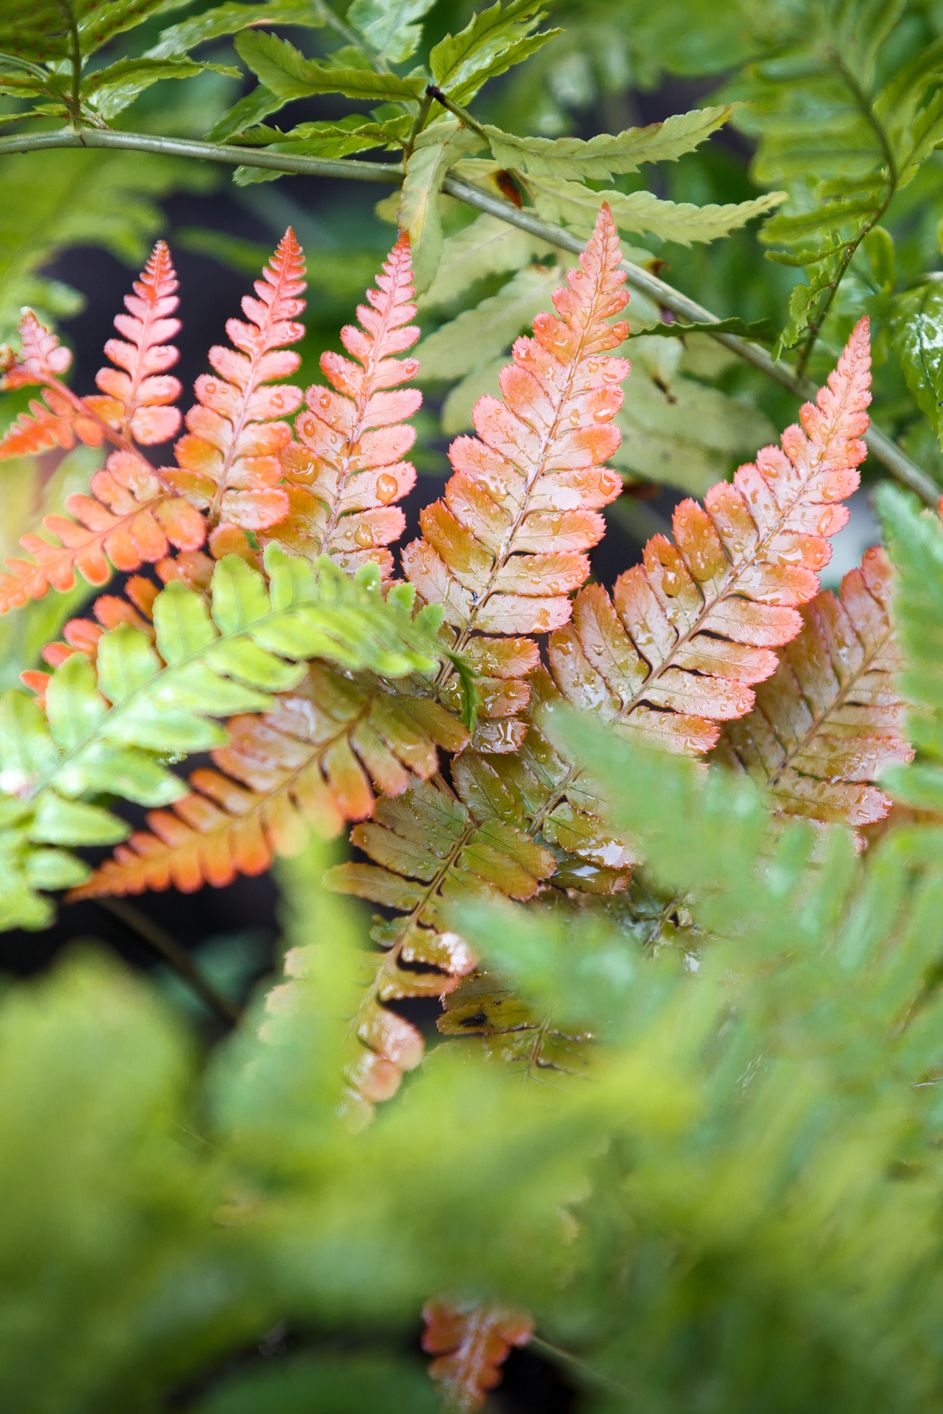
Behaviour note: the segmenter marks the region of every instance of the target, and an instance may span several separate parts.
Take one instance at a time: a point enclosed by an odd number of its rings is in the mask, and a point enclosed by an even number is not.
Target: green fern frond
[[[433,671],[442,661],[437,631],[442,616],[433,608],[413,614],[413,590],[395,586],[383,600],[377,568],[368,565],[352,579],[325,560],[312,567],[271,545],[264,556],[268,580],[234,555],[221,560],[214,571],[209,600],[180,581],[169,584],[154,601],[154,635],[125,623],[100,637],[94,663],[81,652],[67,657],[45,686],[45,710],[24,692],[9,692],[0,705],[0,783],[3,787],[4,851],[11,867],[10,886],[4,893],[5,922],[43,923],[49,910],[35,890],[81,883],[75,862],[44,847],[113,843],[126,835],[126,827],[106,810],[83,799],[109,785],[128,800],[162,806],[180,797],[187,787],[162,761],[224,744],[226,734],[215,718],[272,708],[277,694],[300,682],[307,661],[318,658],[350,670],[368,670],[388,678]]]

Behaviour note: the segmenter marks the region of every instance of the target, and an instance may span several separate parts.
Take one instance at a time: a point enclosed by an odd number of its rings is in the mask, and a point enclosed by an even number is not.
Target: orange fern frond
[[[323,353],[320,366],[331,387],[312,385],[305,391],[306,408],[295,421],[296,440],[282,450],[282,465],[291,503],[291,514],[274,536],[288,547],[329,556],[345,569],[355,570],[366,558],[378,561],[385,578],[393,572],[392,556],[385,547],[400,537],[406,524],[402,510],[395,506],[414,486],[417,473],[406,458],[416,434],[405,422],[421,406],[421,392],[400,387],[419,370],[416,360],[397,357],[415,344],[420,332],[411,322],[415,316],[409,239],[404,233],[397,241],[358,312],[359,326],[344,326],[340,338],[351,359],[330,351]]]
[[[426,1324],[422,1339],[423,1350],[436,1356],[428,1368],[432,1378],[441,1381],[451,1406],[461,1410],[476,1410],[482,1408],[489,1392],[501,1382],[500,1367],[506,1360],[512,1348],[526,1345],[534,1333],[533,1320],[528,1314],[469,1302],[452,1302],[436,1299],[427,1303],[422,1313]]]
[[[288,494],[281,486],[279,454],[291,439],[291,428],[283,419],[296,411],[301,401],[301,390],[289,384],[270,385],[295,373],[300,356],[288,347],[303,337],[304,327],[296,321],[305,304],[299,297],[305,288],[303,253],[290,227],[255,285],[255,296],[245,296],[241,304],[246,320],[230,319],[225,328],[233,347],[213,346],[208,357],[215,375],[200,375],[195,386],[197,402],[186,415],[187,432],[176,444],[177,467],[164,472],[169,482],[209,515],[211,522],[222,520],[254,531],[265,530],[284,518],[289,508]]]
[[[676,509],[673,521],[675,543],[658,534],[645,545],[642,564],[619,577],[612,598],[596,585],[582,589],[575,602],[572,622],[550,639],[549,658],[557,687],[570,702],[671,749],[702,752],[716,744],[720,722],[745,715],[754,703],[753,687],[776,671],[778,649],[795,637],[803,624],[799,608],[819,590],[818,573],[831,556],[827,541],[847,522],[848,508],[838,504],[858,487],[870,399],[870,353],[867,320],[861,320],[817,401],[801,408],[800,423],[785,430],[781,447],[764,447],[754,463],[739,467],[731,484],[722,481],[707,493],[703,506],[686,499]]]
[[[608,354],[628,335],[625,321],[610,322],[627,304],[618,235],[609,209],[603,206],[579,265],[553,297],[557,317],[547,311],[534,319],[534,337],[519,338],[500,380],[503,401],[486,395],[479,400],[472,415],[477,436],[458,437],[449,449],[453,472],[443,497],[421,512],[422,536],[403,550],[404,571],[426,601],[442,604],[461,652],[474,635],[529,635],[557,628],[570,618],[572,592],[584,583],[589,571],[587,552],[605,533],[600,509],[617,497],[622,484],[618,474],[602,465],[619,446],[620,434],[612,422],[622,403],[621,385],[630,370],[626,360]],[[537,666],[536,644],[518,638],[512,672],[522,674]],[[504,649],[488,637],[479,640],[480,656],[507,664]],[[499,729],[485,749],[513,749],[520,737]]]
[[[279,696],[276,706],[263,714],[237,717],[228,722],[229,743],[211,753],[215,769],[201,767],[190,776],[191,792],[170,809],[150,812],[147,831],[137,831],[82,887],[78,896],[119,895],[175,887],[187,893],[206,885],[229,885],[238,874],[256,875],[269,868],[275,855],[289,855],[300,850],[310,828],[324,836],[337,835],[346,821],[363,819],[373,812],[377,794],[400,795],[415,780],[429,778],[438,768],[438,749],[457,751],[467,742],[467,731],[431,698],[389,692],[376,682],[349,677],[325,664],[311,664],[300,686]]]
[[[777,672],[759,687],[751,715],[726,725],[715,760],[745,771],[768,790],[782,813],[861,827],[884,818],[893,803],[876,783],[885,767],[913,758],[904,734],[905,705],[895,682],[902,663],[890,615],[892,569],[884,551],[877,547],[866,553],[861,566],[844,576],[839,596],[825,590],[805,607],[803,630],[785,649]]]
[[[114,367],[100,370],[95,381],[108,402],[96,401],[102,414],[118,431],[133,438],[139,445],[155,445],[169,440],[180,429],[181,415],[175,405],[182,390],[179,380],[166,372],[178,361],[178,351],[170,342],[180,330],[180,321],[173,316],[179,302],[176,293],[178,283],[168,246],[161,240],[155,246],[140,277],[124,301],[127,313],[116,315],[115,326],[122,338],[109,339],[104,350]]]
[[[351,1107],[368,1107],[395,1094],[404,1072],[417,1066],[423,1054],[423,1039],[416,1027],[385,1004],[410,997],[442,997],[473,969],[476,959],[465,943],[448,929],[445,916],[449,901],[464,889],[493,890],[517,900],[531,899],[554,868],[553,856],[493,812],[474,811],[465,801],[431,783],[418,784],[402,799],[380,801],[373,819],[355,826],[350,839],[372,862],[343,864],[328,872],[328,885],[397,911],[401,916],[377,923],[371,936],[385,951],[374,970],[352,1026],[362,1047],[350,1070]]]
[[[131,571],[166,556],[171,546],[184,550],[196,549],[205,539],[205,523],[201,514],[183,498],[168,492],[153,469],[138,456],[118,451],[111,454],[104,468],[92,475],[89,494],[75,493],[66,500],[67,515],[48,515],[42,524],[48,538],[32,532],[21,537],[20,544],[32,559],[11,558],[6,561],[6,571],[0,574],[0,614],[43,595],[51,588],[61,591],[71,589],[78,572],[92,585],[105,584],[115,570]]]

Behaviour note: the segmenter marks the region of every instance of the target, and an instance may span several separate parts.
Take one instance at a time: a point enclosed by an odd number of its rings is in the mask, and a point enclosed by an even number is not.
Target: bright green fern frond
[[[2,921],[42,924],[48,911],[36,890],[78,884],[85,873],[58,848],[116,842],[127,828],[106,810],[83,799],[106,786],[139,803],[162,806],[180,797],[187,787],[163,762],[223,744],[226,733],[215,719],[272,708],[276,695],[299,682],[312,658],[391,679],[435,670],[443,659],[437,633],[441,615],[435,607],[413,613],[414,591],[407,585],[394,586],[384,600],[376,566],[366,566],[352,579],[324,559],[313,566],[271,545],[264,556],[268,580],[236,556],[225,557],[215,569],[209,600],[180,581],[169,584],[154,602],[154,635],[125,623],[100,637],[94,664],[83,652],[70,655],[47,681],[44,709],[28,694],[13,690],[0,702],[0,805],[4,831],[0,847],[9,863]]]

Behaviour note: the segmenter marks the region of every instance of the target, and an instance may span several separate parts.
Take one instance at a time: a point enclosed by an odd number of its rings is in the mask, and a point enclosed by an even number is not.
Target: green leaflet
[[[528,177],[528,184],[532,189],[537,210],[547,219],[573,226],[582,232],[591,229],[601,202],[608,202],[620,230],[628,233],[650,235],[685,245],[714,241],[778,206],[785,198],[785,192],[774,192],[740,203],[698,206],[662,200],[646,190],[627,195],[615,190],[596,191],[574,182],[551,177]]]
[[[930,283],[900,295],[895,302],[891,331],[892,343],[904,373],[909,390],[943,445],[943,285]]]
[[[134,102],[140,94],[164,79],[186,79],[204,72],[211,72],[235,78],[239,76],[239,70],[230,66],[201,63],[189,60],[159,60],[147,58],[127,58],[95,71],[82,85],[82,95],[103,118],[113,118]]]
[[[908,495],[886,484],[878,490],[878,507],[899,587],[893,605],[894,618],[908,664],[900,682],[906,698],[914,706],[907,723],[909,737],[917,753],[914,763],[887,771],[884,781],[894,797],[915,809],[943,813],[943,614],[943,524],[937,514],[920,511]]]
[[[468,374],[470,362],[473,370],[500,356],[513,339],[532,322],[535,312],[541,307],[560,280],[560,266],[525,266],[512,276],[497,294],[485,298],[478,305],[465,310],[422,341],[415,352],[420,364],[420,380],[432,382],[460,378]]]
[[[103,781],[126,799],[149,805],[167,804],[185,792],[186,786],[160,760],[221,745],[226,735],[213,718],[263,710],[300,678],[306,661],[319,657],[348,669],[395,677],[435,670],[442,657],[437,634],[442,612],[432,605],[413,614],[414,593],[409,585],[396,585],[383,598],[376,566],[365,566],[352,580],[325,559],[314,566],[289,556],[272,544],[264,555],[268,580],[234,555],[216,565],[209,601],[179,581],[160,592],[154,604],[154,638],[124,624],[101,637],[95,663],[75,653],[58,668],[48,684],[45,716],[35,699],[20,691],[9,691],[0,702],[0,785],[8,798],[1,801],[0,854],[22,886],[22,898],[12,886],[5,898],[6,924],[44,922],[45,910],[30,884],[31,856],[37,845],[80,845],[112,842],[123,837],[127,828],[111,814],[78,799],[101,789]]]
[[[435,122],[419,134],[407,162],[398,208],[398,223],[410,236],[416,289],[421,292],[431,284],[437,270],[443,244],[439,202],[442,184],[450,168],[464,156],[481,147],[481,137],[452,119]]]
[[[463,296],[470,286],[489,275],[518,271],[535,257],[558,256],[557,250],[546,243],[496,217],[484,213],[456,233],[445,238],[435,279],[419,300],[421,310],[437,308]]]
[[[167,6],[167,0],[5,0],[0,15],[0,50],[8,54],[45,64],[70,59],[72,52],[72,27],[76,30],[82,55],[91,54],[117,35],[137,25]]]
[[[354,153],[394,144],[408,135],[412,123],[408,116],[379,123],[352,114],[338,120],[303,123],[285,133],[262,127],[253,128],[250,135],[253,146],[265,146],[268,151],[297,156],[340,158]],[[245,166],[236,168],[233,179],[237,185],[250,185],[277,179],[281,174],[277,171]]]
[[[268,25],[292,25],[309,28],[321,28],[325,23],[325,15],[309,0],[248,0],[248,4],[235,0],[227,1],[208,10],[179,22],[163,31],[158,42],[147,51],[145,57],[152,59],[173,58],[205,42],[234,34],[263,22]]]
[[[346,17],[349,23],[356,28],[370,46],[391,63],[400,63],[408,59],[415,53],[422,36],[422,26],[414,21],[422,19],[434,5],[435,0],[353,0]]]
[[[504,5],[498,0],[493,6],[475,14],[466,26],[454,36],[447,36],[432,48],[429,58],[430,71],[437,85],[456,103],[465,105],[489,79],[498,76],[537,51],[560,30],[533,32],[545,16],[532,0],[512,0]]]
[[[284,102],[313,95],[336,93],[352,99],[375,103],[418,99],[425,82],[419,77],[408,78],[364,68],[340,67],[308,59],[288,41],[273,35],[253,31],[240,34],[236,41],[236,48],[240,56],[264,86]]]
[[[614,175],[636,172],[642,164],[674,160],[693,150],[726,122],[732,110],[729,106],[715,106],[671,116],[663,122],[627,129],[617,134],[600,134],[586,141],[567,137],[554,139],[516,136],[486,125],[484,130],[488,137],[494,157],[503,167],[516,169],[529,175],[581,180],[610,178]]]

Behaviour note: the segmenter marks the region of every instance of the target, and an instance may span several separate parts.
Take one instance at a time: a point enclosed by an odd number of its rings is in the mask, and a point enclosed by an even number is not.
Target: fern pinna
[[[166,371],[177,362],[177,350],[170,342],[181,326],[175,317],[177,280],[167,246],[159,241],[114,324],[122,338],[108,340],[105,351],[112,365],[99,371],[96,381],[102,394],[79,398],[60,381],[72,357],[27,309],[20,322],[21,354],[5,374],[7,388],[39,385],[43,391],[0,442],[0,457],[7,458],[73,446],[76,441],[111,447],[105,467],[93,476],[89,495],[75,493],[67,501],[68,516],[48,516],[44,523],[45,537],[31,532],[20,540],[31,559],[11,559],[0,579],[0,613],[42,596],[51,588],[62,591],[71,588],[77,571],[92,584],[105,584],[113,570],[130,571],[163,558],[171,549],[192,550],[204,543],[205,521],[189,501],[174,493],[165,476],[153,467],[139,448],[166,442],[180,427],[180,414],[173,405],[182,391],[178,380]]]

